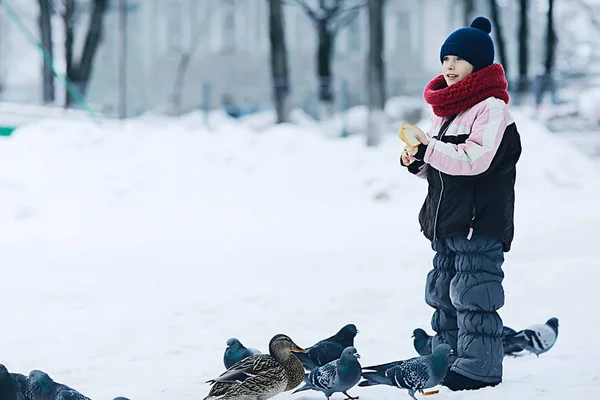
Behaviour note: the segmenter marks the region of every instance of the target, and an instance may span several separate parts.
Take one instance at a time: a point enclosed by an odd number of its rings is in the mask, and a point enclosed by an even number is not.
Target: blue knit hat
[[[489,34],[492,28],[489,20],[485,17],[479,16],[472,21],[470,27],[461,28],[455,31],[449,36],[441,47],[440,56],[442,63],[445,56],[450,55],[460,57],[464,59],[474,66],[473,73],[494,63],[494,44]]]

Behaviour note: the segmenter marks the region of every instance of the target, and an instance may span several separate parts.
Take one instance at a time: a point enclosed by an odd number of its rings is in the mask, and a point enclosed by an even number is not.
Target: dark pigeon
[[[340,392],[346,395],[348,400],[354,400],[359,398],[350,396],[347,391],[356,385],[359,381],[361,377],[361,366],[357,359],[361,357],[354,347],[347,347],[343,352],[340,358],[312,370],[304,379],[305,385],[292,393],[308,390],[314,390],[323,392],[328,400],[335,393]]]
[[[557,318],[550,318],[545,324],[535,325],[521,331],[509,334],[503,337],[504,351],[505,355],[514,355],[523,351],[528,351],[538,356],[550,350],[554,345],[558,336],[559,323]]]
[[[301,361],[306,370],[311,371],[316,368],[324,365],[332,361],[339,359],[345,348],[354,346],[354,339],[359,332],[354,324],[348,324],[342,328],[334,335],[318,342],[312,346],[306,348],[306,353],[298,353],[294,355]]]
[[[29,385],[28,378],[24,375],[16,373],[9,373],[7,369],[4,365],[0,364],[0,399],[5,400],[33,400]]]
[[[431,354],[432,350],[432,341],[433,337],[427,334],[426,331],[420,328],[418,328],[413,331],[413,337],[414,339],[413,344],[415,349],[420,356],[426,356]]]
[[[250,356],[254,355],[261,354],[259,350],[253,349],[249,349],[244,346],[237,338],[229,338],[226,343],[227,347],[224,354],[223,361],[226,369],[228,369],[236,363]]]
[[[34,370],[29,373],[29,379],[33,396],[33,400],[91,400],[77,391],[63,384],[55,382],[44,372],[38,370]]]
[[[421,392],[425,389],[433,387],[441,383],[448,371],[449,357],[452,351],[450,346],[446,344],[438,344],[430,356],[422,356],[400,361],[364,368],[362,370],[372,370],[361,374],[365,380],[357,385],[363,387],[367,386],[384,385],[394,386],[403,389],[407,389],[412,399],[417,400],[415,396],[415,392]]]

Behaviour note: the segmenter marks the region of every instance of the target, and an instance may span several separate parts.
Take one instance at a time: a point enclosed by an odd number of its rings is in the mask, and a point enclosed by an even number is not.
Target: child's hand
[[[407,166],[411,164],[411,163],[415,161],[414,154],[415,154],[417,149],[404,148],[401,155],[401,162],[403,166]]]
[[[429,144],[429,140],[425,137],[417,134],[415,137],[420,143],[424,145],[428,145]]]

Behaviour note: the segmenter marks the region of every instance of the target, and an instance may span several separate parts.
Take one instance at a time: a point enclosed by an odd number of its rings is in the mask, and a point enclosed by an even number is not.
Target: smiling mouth
[[[454,79],[458,77],[458,75],[454,74],[448,74],[445,76],[449,79]]]

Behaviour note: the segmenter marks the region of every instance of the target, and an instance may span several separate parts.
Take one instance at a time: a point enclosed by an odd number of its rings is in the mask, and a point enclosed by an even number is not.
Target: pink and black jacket
[[[430,142],[427,146],[421,145],[413,163],[408,168],[410,172],[428,180],[428,193],[419,215],[421,230],[429,240],[435,241],[462,234],[469,238],[473,235],[485,235],[500,238],[503,244],[504,251],[509,251],[514,234],[513,220],[515,195],[516,165],[521,153],[520,137],[506,103],[495,97],[489,97],[455,115],[444,117],[433,115],[431,129],[426,133]]]

